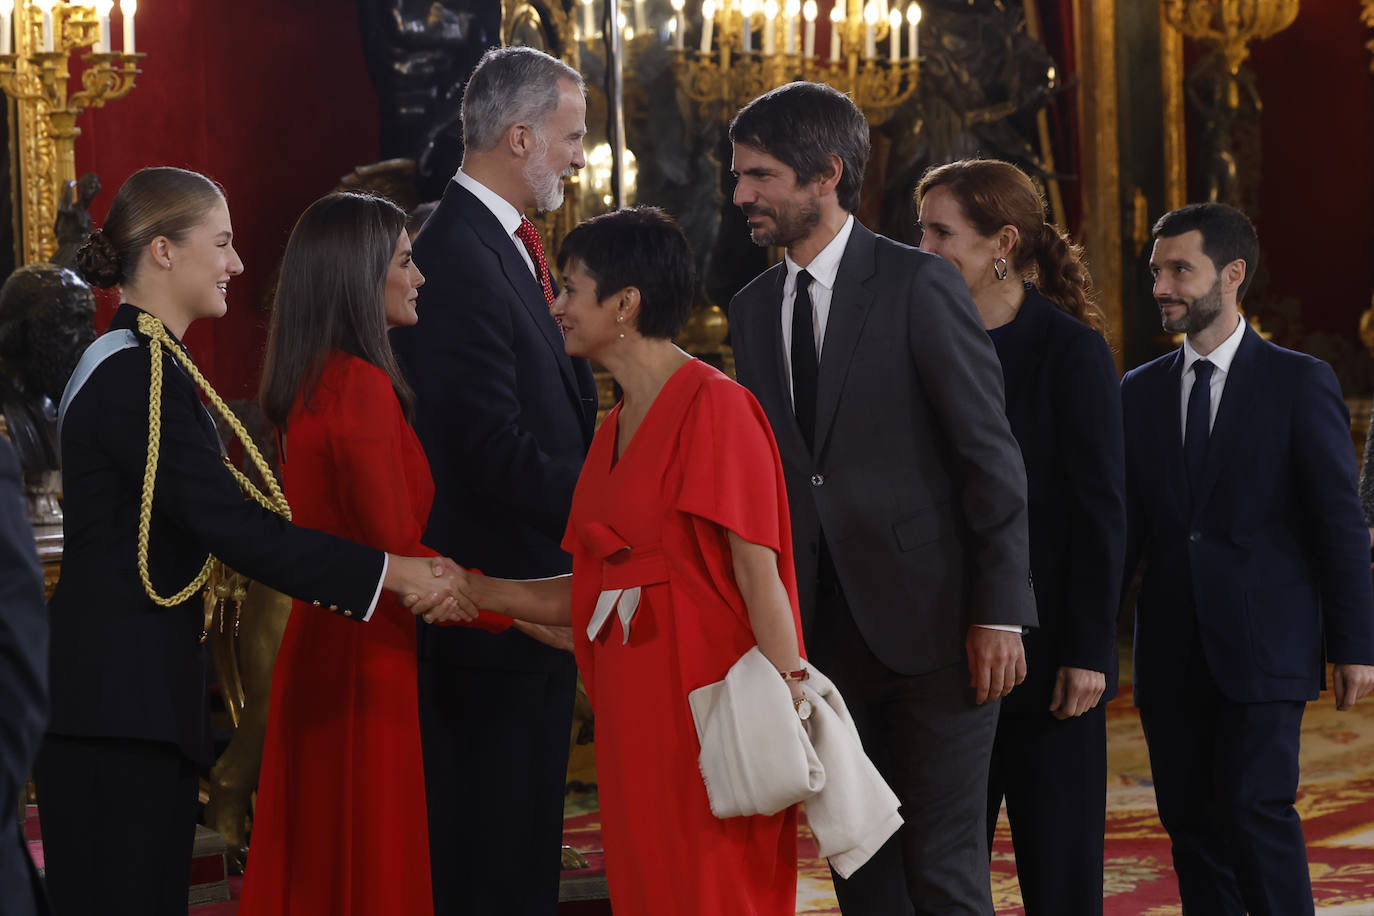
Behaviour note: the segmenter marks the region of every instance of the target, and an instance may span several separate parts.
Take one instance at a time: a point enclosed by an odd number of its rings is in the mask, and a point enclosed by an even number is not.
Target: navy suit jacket
[[[1070,666],[1105,672],[1104,702],[1116,694],[1118,665],[1116,632],[1126,528],[1124,447],[1120,388],[1113,356],[1103,337],[1047,300],[1031,285],[1014,320],[993,334],[1005,381],[1007,416],[1026,465],[1031,559],[1039,626],[1024,635],[1028,670],[1026,681],[1003,700],[1002,714],[1045,714],[1059,667]]]
[[[33,865],[15,818],[20,795],[37,751],[47,715],[48,622],[43,593],[43,578],[35,552],[33,532],[29,524],[19,462],[8,440],[0,436],[0,899],[4,913],[25,916],[48,911]]]
[[[150,356],[145,337],[138,335],[140,345],[114,353],[100,364],[69,405],[62,430],[64,505],[64,552],[61,576],[51,601],[51,712],[47,731],[57,735],[175,742],[187,757],[205,764],[213,760],[207,699],[208,651],[200,642],[204,605],[198,593],[174,608],[158,607],[146,594],[135,563],[141,487],[147,453]],[[358,620],[371,603],[383,573],[384,552],[292,524],[247,498],[223,463],[220,441],[194,382],[181,365],[163,349],[160,454],[149,536],[149,576],[159,594],[172,595],[195,577],[209,553],[268,587]],[[111,330],[136,328],[137,308],[123,303],[110,323]]]
[[[594,428],[597,406],[594,380],[587,360],[569,358],[540,287],[512,239],[485,205],[454,180],[414,243],[414,260],[428,280],[418,293],[419,324],[391,331],[392,345],[417,396],[415,428],[427,454],[436,490],[423,543],[463,565],[508,578],[544,577],[570,572],[571,560],[560,547],[575,486]],[[431,659],[516,670],[543,670],[553,665],[572,669],[571,655],[539,643],[514,630],[493,634],[465,628],[420,626],[421,661]]]
[[[1001,371],[962,277],[949,262],[875,234],[856,221],[839,266],[820,359],[814,455],[808,450],[794,414],[784,361],[780,316],[785,270],[781,263],[764,272],[731,301],[730,315],[738,378],[760,400],[775,433],[787,483],[802,620],[808,629],[815,613],[819,540],[823,532],[854,620],[874,654],[886,667],[903,674],[923,674],[963,662],[968,625],[982,623],[1034,626],[1037,622],[1030,578],[1024,469],[1005,415]]]
[[[1181,397],[1181,349],[1130,371],[1122,381],[1127,455],[1128,517],[1127,576],[1140,558],[1146,564],[1136,609],[1135,700],[1138,706],[1174,698],[1190,650],[1201,650],[1220,693],[1235,702],[1315,700],[1323,683],[1324,655],[1336,663],[1374,664],[1374,590],[1371,586],[1367,530],[1358,500],[1348,413],[1332,368],[1320,360],[1270,344],[1247,327],[1231,365],[1209,439],[1201,492],[1190,496],[1182,450]]]

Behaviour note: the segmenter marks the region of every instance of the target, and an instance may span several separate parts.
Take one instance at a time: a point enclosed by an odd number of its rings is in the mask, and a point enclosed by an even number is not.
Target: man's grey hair
[[[464,147],[474,152],[484,152],[493,148],[511,126],[522,122],[539,130],[557,108],[560,94],[559,80],[571,82],[585,93],[585,84],[580,74],[565,63],[536,49],[520,46],[492,48],[482,56],[467,85],[461,107]]]

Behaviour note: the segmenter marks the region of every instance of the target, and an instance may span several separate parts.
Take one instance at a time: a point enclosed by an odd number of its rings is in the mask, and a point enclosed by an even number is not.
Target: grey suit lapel
[[[875,235],[856,220],[840,265],[832,295],[818,372],[816,451],[820,454],[828,440],[846,377],[874,297],[874,291],[865,284],[875,275]]]

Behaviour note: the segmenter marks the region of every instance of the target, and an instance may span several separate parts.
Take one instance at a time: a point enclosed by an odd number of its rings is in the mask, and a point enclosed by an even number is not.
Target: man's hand
[[[569,652],[573,652],[573,640],[571,627],[561,626],[547,626],[514,619],[511,626],[531,637],[554,648]]]
[[[478,608],[467,594],[466,570],[446,558],[421,558],[399,557],[392,555],[387,573],[388,587],[402,595],[401,603],[417,616],[430,623],[447,622],[469,622],[477,617]]]
[[[1094,670],[1074,667],[1063,666],[1058,669],[1052,693],[1049,711],[1056,718],[1061,720],[1079,716],[1096,706],[1105,691],[1105,673]]]
[[[1337,709],[1342,711],[1349,710],[1360,699],[1369,694],[1374,687],[1374,666],[1354,664],[1336,664],[1333,669],[1333,687]]]
[[[969,628],[966,640],[966,647],[972,686],[976,693],[976,702],[980,704],[1008,695],[1014,687],[1024,681],[1027,671],[1023,642],[1019,633],[974,625]]]

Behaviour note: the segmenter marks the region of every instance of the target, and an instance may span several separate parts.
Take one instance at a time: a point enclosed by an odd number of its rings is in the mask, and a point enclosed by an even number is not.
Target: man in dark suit
[[[420,326],[393,331],[394,346],[417,396],[416,427],[434,474],[436,493],[424,541],[437,551],[494,576],[529,579],[568,573],[571,560],[560,548],[573,492],[595,423],[596,395],[589,365],[564,354],[562,334],[549,310],[555,294],[541,242],[525,211],[559,208],[565,178],[584,165],[585,106],[582,79],[566,65],[532,48],[511,47],[488,51],[471,77],[463,102],[464,161],[435,212],[417,237],[413,256],[429,278],[419,297]],[[421,625],[419,640],[420,717],[426,773],[436,914],[553,914],[557,908],[563,801],[576,674],[567,633],[531,628],[498,634]]]
[[[756,394],[774,428],[788,484],[801,608],[809,656],[842,690],[866,748],[902,801],[906,825],[863,869],[835,886],[844,913],[991,913],[988,848],[984,827],[988,765],[997,719],[997,701],[1026,676],[1020,630],[1037,622],[1029,574],[1025,471],[1006,419],[999,362],[958,271],[940,259],[874,234],[854,219],[868,148],[868,124],[851,99],[821,84],[794,83],[767,93],[743,108],[731,126],[737,203],[748,218],[754,243],[785,247],[786,259],[754,280],[731,302],[731,322],[739,379]]]
[[[48,627],[41,570],[35,553],[33,532],[29,524],[19,462],[8,440],[0,435],[0,900],[7,915],[28,916],[48,912],[44,895],[15,816],[46,722],[48,699],[47,675]]]
[[[1155,224],[1151,269],[1164,329],[1187,335],[1181,348],[1127,373],[1122,383],[1127,461],[1128,529],[1127,576],[1143,558],[1145,570],[1136,610],[1134,691],[1149,749],[1160,819],[1169,832],[1184,912],[1223,916],[1313,913],[1304,839],[1295,809],[1300,728],[1305,702],[1319,697],[1326,659],[1333,661],[1337,708],[1347,709],[1374,685],[1374,604],[1368,560],[1368,535],[1359,506],[1348,416],[1335,375],[1323,361],[1268,344],[1243,321],[1237,308],[1257,265],[1258,247],[1253,228],[1243,212],[1210,202],[1169,212]]]

